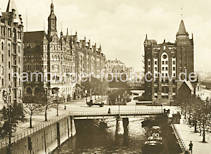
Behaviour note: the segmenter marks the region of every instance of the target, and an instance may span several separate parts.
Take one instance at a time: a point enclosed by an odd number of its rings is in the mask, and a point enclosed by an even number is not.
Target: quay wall
[[[30,134],[19,140],[15,141],[12,145],[11,150],[11,154],[48,154],[48,153],[53,151],[54,150],[67,140],[72,137],[76,134],[75,123],[74,125],[74,120],[72,117],[68,116],[56,121],[50,125],[46,126],[39,130]],[[0,149],[0,153],[3,154],[7,154],[7,147],[3,147],[5,148]]]

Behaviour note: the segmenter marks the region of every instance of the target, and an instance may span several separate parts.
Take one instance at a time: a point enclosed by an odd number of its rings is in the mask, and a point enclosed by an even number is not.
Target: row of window
[[[163,87],[162,86],[162,91],[160,92],[165,93],[169,93],[169,87],[165,87],[167,86]],[[154,88],[154,93],[158,93],[158,88]],[[173,90],[173,93],[176,93],[176,88],[171,89]]]
[[[162,64],[162,65],[166,65],[164,64],[168,65],[168,60],[166,60],[164,61],[163,59]],[[156,59],[154,62],[154,65],[158,65],[158,61]],[[175,65],[176,65],[176,61],[174,60],[172,60],[172,64]],[[149,58],[148,61],[148,65],[151,65],[151,62]]]
[[[11,30],[13,29],[11,28],[6,28],[5,26],[1,26],[1,35],[3,36],[7,36],[11,38],[13,37],[16,38],[17,36],[18,39],[22,39],[22,34],[19,30],[16,34],[16,29]]]
[[[8,47],[7,45],[8,49],[8,54],[10,57],[10,53],[12,48],[11,47],[11,43],[8,43]],[[5,48],[4,47],[4,42],[1,42],[1,49],[3,52]],[[13,46],[13,52],[16,53],[16,46]],[[20,45],[19,47],[18,45],[18,53],[20,53],[21,49]]]
[[[41,70],[43,67],[43,65],[24,65],[24,70],[27,71],[37,70]],[[45,64],[44,69],[47,69],[47,67]]]
[[[17,61],[18,59],[18,64],[22,63],[21,62],[21,59],[18,55]],[[16,59],[13,59],[13,65],[17,65],[17,63]],[[3,53],[1,57],[2,57],[1,60],[3,64],[4,61],[4,56]],[[8,61],[8,68],[10,69],[11,68],[10,61]]]
[[[161,73],[161,76],[164,77],[168,77],[169,76],[168,73]],[[174,71],[172,74],[172,77],[176,77],[176,73]],[[158,72],[154,73],[155,77],[158,77],[158,73],[156,73]]]
[[[56,55],[52,55],[52,60],[57,61],[55,60],[60,60],[61,59],[62,60],[73,61],[73,58],[68,56],[62,56]]]
[[[20,78],[18,84],[18,86],[15,81],[15,79],[13,82],[15,87],[16,87],[21,85]],[[5,81],[3,77],[1,80],[1,85],[2,87],[5,86]],[[8,75],[8,79],[10,82],[12,78],[10,72]]]

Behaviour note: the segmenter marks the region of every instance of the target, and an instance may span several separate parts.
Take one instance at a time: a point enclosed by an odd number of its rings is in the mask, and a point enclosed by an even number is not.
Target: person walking
[[[190,140],[189,149],[189,150],[191,153],[192,154],[193,146],[192,140],[191,142]]]
[[[110,114],[111,113],[111,109],[109,108],[108,110],[108,114]]]

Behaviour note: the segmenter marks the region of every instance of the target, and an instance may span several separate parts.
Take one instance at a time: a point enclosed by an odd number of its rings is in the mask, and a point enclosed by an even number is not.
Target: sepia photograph
[[[210,42],[211,32],[210,8],[211,0],[179,0],[175,1],[165,0],[34,0],[0,0],[0,154],[211,154],[211,46]]]

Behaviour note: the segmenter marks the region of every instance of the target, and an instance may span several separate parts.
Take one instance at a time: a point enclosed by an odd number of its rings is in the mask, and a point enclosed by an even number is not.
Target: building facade
[[[24,98],[23,96],[24,103],[31,103],[33,99],[34,101],[35,99],[31,96],[40,96],[36,98],[36,101],[40,102],[39,98],[40,99],[43,99],[45,93],[45,89],[48,88],[47,76],[43,76],[48,72],[48,41],[47,34],[43,31],[36,31],[34,32],[25,32],[24,35],[24,63],[23,70],[26,75],[25,81],[23,82],[24,88]]]
[[[184,79],[183,72],[187,74],[187,77],[190,73],[194,72],[194,48],[193,35],[191,39],[185,28],[184,22],[185,21],[181,20],[178,31],[176,35],[176,41],[173,43],[164,41],[163,43],[159,44],[154,40],[148,39],[146,34],[146,38],[144,42],[145,60],[144,58],[145,64],[145,96],[147,100],[151,100],[155,101],[161,99],[166,99],[170,101],[173,101],[176,95],[177,91],[177,84],[178,79]],[[187,80],[190,78],[184,78]]]
[[[120,75],[122,73],[126,74],[128,79],[130,79],[133,72],[133,68],[132,67],[128,67],[121,61],[117,59],[113,60],[107,60],[106,63],[106,73],[113,73],[118,75],[118,74]]]
[[[88,42],[85,37],[83,40],[78,40],[78,36],[76,31],[75,35],[72,35],[68,36],[70,41],[72,51],[75,53],[75,68],[76,68],[75,72],[80,76],[80,74],[87,73],[85,74],[96,76],[100,75],[101,72],[104,68],[105,70],[106,59],[105,55],[102,51],[102,49],[100,45],[98,48],[96,44],[92,45],[91,46],[90,39]]]
[[[24,71],[28,72],[29,76],[33,76],[31,82],[24,82],[24,91],[26,102],[30,102],[31,96],[37,96],[46,100],[46,94],[50,93],[51,96],[53,89],[58,88],[59,90],[59,96],[65,99],[65,102],[77,97],[75,95],[81,95],[81,87],[76,85],[80,85],[81,81],[81,74],[85,73],[87,74],[94,73],[95,76],[101,69],[105,67],[105,55],[101,52],[101,47],[97,48],[96,44],[92,47],[89,40],[87,43],[86,39],[79,41],[77,33],[74,35],[69,35],[68,30],[64,35],[62,31],[58,36],[57,25],[57,18],[55,14],[54,8],[54,4],[51,2],[50,10],[50,14],[48,18],[48,30],[47,34],[43,31],[25,32],[24,35]],[[48,93],[45,91],[48,90]]]
[[[21,103],[22,97],[22,83],[20,79],[16,74],[17,73],[22,73],[23,69],[23,24],[22,17],[18,12],[12,0],[9,0],[7,7],[6,12],[0,12],[0,62],[0,95],[0,104],[4,103],[3,102],[3,92],[6,91],[8,92],[6,93],[10,93],[10,97],[11,103]]]

